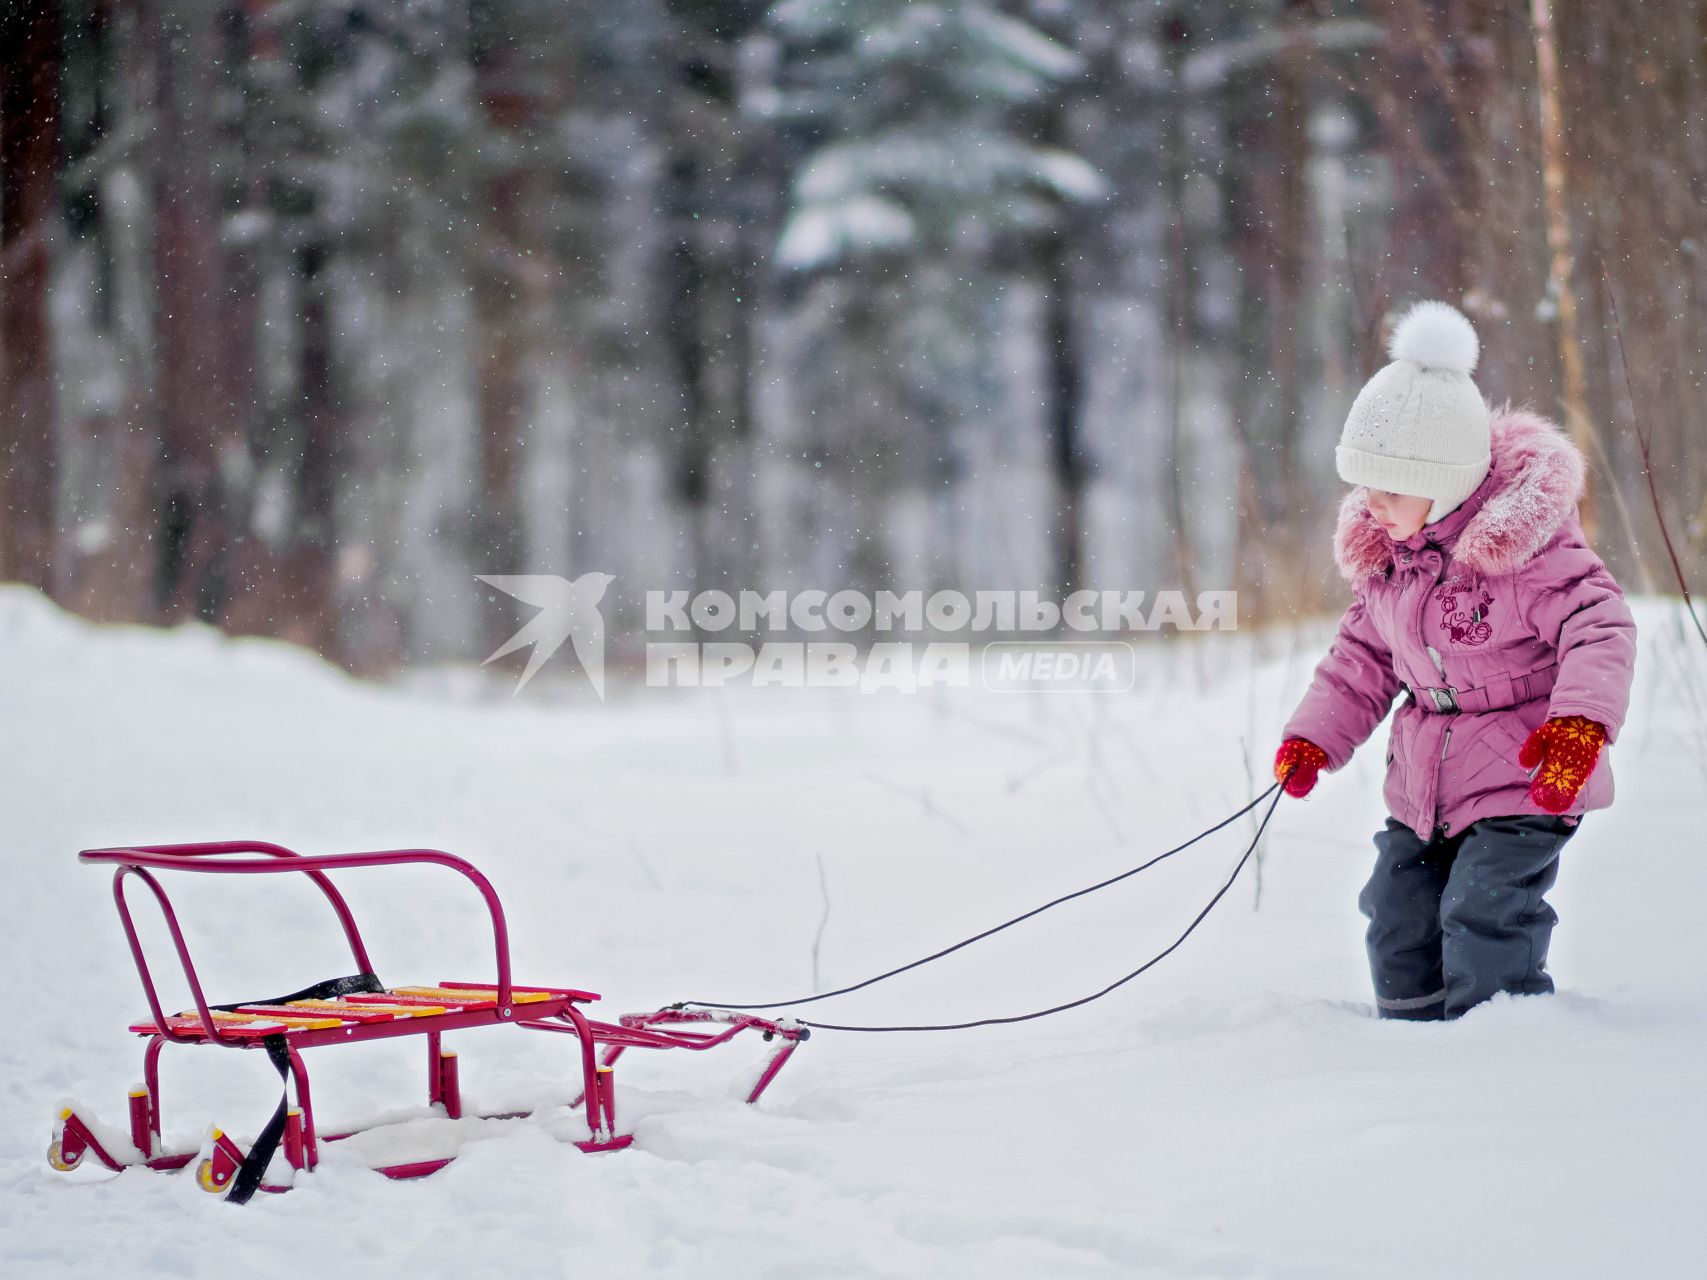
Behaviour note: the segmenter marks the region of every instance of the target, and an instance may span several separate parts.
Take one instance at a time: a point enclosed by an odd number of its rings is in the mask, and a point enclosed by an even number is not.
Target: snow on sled
[[[150,1011],[128,1029],[147,1038],[142,1083],[130,1091],[128,1138],[65,1106],[58,1115],[47,1159],[56,1170],[71,1171],[89,1156],[115,1172],[133,1165],[168,1171],[194,1163],[197,1180],[205,1190],[241,1203],[257,1190],[282,1191],[288,1186],[262,1181],[280,1147],[292,1173],[316,1168],[320,1145],[365,1132],[318,1133],[304,1054],[310,1048],[406,1036],[425,1038],[429,1103],[435,1112],[450,1120],[463,1120],[456,1054],[443,1046],[443,1033],[496,1025],[572,1036],[577,1044],[582,1091],[569,1105],[584,1109],[589,1137],[574,1144],[588,1153],[619,1149],[633,1142],[617,1125],[613,1065],[627,1049],[712,1049],[751,1029],[776,1044],[745,1100],[756,1102],[809,1031],[797,1022],[715,1011],[672,1009],[622,1016],[615,1024],[590,1019],[581,1007],[599,999],[595,993],[571,987],[520,986],[512,982],[507,928],[499,897],[483,874],[464,859],[426,848],[309,857],[267,842],[233,841],[84,850],[80,861],[114,865],[113,895]],[[342,927],[358,972],[286,995],[221,1005],[210,1004],[157,871],[222,874],[304,874],[321,890]],[[327,871],[404,864],[440,865],[462,874],[480,891],[490,916],[496,960],[496,982],[440,981],[431,984],[386,986],[378,979],[347,901],[328,877]],[[158,1060],[167,1043],[264,1051],[284,1080],[284,1093],[274,1115],[247,1151],[218,1127],[211,1127],[198,1151],[163,1150]],[[127,880],[134,876],[153,892],[195,1006],[170,1015],[163,1009],[126,896]],[[397,1179],[424,1176],[450,1163],[450,1157],[379,1166],[377,1171]],[[516,1118],[528,1112],[466,1119]]]

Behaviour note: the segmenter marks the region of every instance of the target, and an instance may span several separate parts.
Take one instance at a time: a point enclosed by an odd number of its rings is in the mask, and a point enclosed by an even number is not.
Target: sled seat
[[[354,993],[331,998],[291,1000],[280,1003],[257,1002],[209,1010],[218,1038],[259,1040],[277,1034],[295,1039],[312,1032],[360,1027],[370,1035],[376,1024],[409,1023],[396,1029],[395,1034],[425,1033],[435,1028],[438,1020],[450,1015],[485,1012],[495,1021],[500,1020],[497,988],[491,984],[445,981],[433,986],[404,986],[371,993]],[[551,1016],[561,1005],[598,1001],[597,993],[575,989],[511,986],[511,1005],[526,1006],[527,1017]],[[206,1039],[210,1033],[199,1012],[191,1008],[166,1017],[164,1030],[152,1016],[130,1023],[129,1031],[143,1036],[168,1035]]]

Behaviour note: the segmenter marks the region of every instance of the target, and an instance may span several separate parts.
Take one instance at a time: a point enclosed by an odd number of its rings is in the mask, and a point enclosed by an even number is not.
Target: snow
[[[853,256],[866,251],[899,248],[911,242],[914,234],[914,220],[900,205],[877,196],[855,195],[832,203],[807,206],[790,219],[778,244],[777,259],[784,266],[796,269],[809,269],[824,266],[847,256]]]
[[[607,705],[463,678],[390,690],[353,682],[288,646],[184,630],[92,629],[17,588],[0,589],[7,882],[0,919],[10,1023],[0,1045],[0,1273],[9,1276],[416,1275],[685,1275],[1528,1277],[1685,1274],[1697,1259],[1707,1020],[1702,704],[1707,657],[1666,602],[1641,601],[1642,656],[1632,718],[1616,750],[1620,802],[1586,821],[1559,879],[1554,999],[1499,1000],[1450,1026],[1383,1023],[1372,1018],[1355,903],[1382,813],[1377,748],[1276,814],[1256,910],[1251,869],[1181,950],[1111,998],[1052,1020],[954,1035],[814,1036],[755,1109],[739,1102],[762,1047],[625,1057],[617,1078],[633,1149],[592,1158],[575,1150],[567,1038],[488,1029],[452,1036],[470,1109],[544,1105],[543,1117],[455,1128],[428,1116],[418,1039],[309,1055],[324,1126],[390,1115],[404,1123],[326,1154],[291,1194],[226,1207],[177,1174],[53,1175],[43,1158],[56,1102],[68,1096],[117,1127],[142,1045],[122,1027],[144,1010],[102,873],[74,860],[87,845],[252,836],[315,852],[430,845],[469,856],[506,897],[518,980],[603,990],[607,1015],[682,998],[774,998],[809,990],[823,879],[832,905],[819,954],[823,986],[856,980],[1147,858],[1242,805],[1326,633],[1148,643],[1130,696],[612,690]],[[904,978],[819,1008],[843,1021],[926,1020],[1010,1013],[1092,991],[1166,945],[1208,898],[1250,838],[1245,822],[1145,874]],[[177,895],[218,999],[277,992],[349,970],[332,925],[305,886],[269,900],[252,878],[187,885]],[[382,977],[394,984],[489,976],[491,957],[478,900],[457,877],[426,868],[343,877]],[[211,1121],[246,1139],[271,1114],[278,1086],[262,1055],[173,1049],[163,1061],[167,1142],[194,1147]],[[458,1148],[459,1161],[426,1180],[391,1184],[361,1162]]]
[[[1065,80],[1081,73],[1085,70],[1085,59],[1076,51],[1046,36],[1030,24],[982,8],[969,8],[965,14],[965,21],[973,31],[1020,66],[1034,72],[1041,78]]]
[[[948,140],[914,128],[896,128],[875,139],[826,145],[810,160],[796,184],[797,209],[790,217],[779,240],[778,261],[788,268],[811,269],[873,251],[902,248],[912,243],[919,232],[913,215],[901,201],[885,193],[941,189],[961,198],[985,197],[1005,189],[1046,188],[1068,200],[1091,201],[1108,194],[1108,183],[1095,169],[1067,151],[1018,146],[986,130],[961,130]],[[1016,205],[1005,210],[1008,218],[1018,217]]]
[[[1109,194],[1110,188],[1108,182],[1096,169],[1076,156],[1064,151],[1040,150],[1034,159],[1041,180],[1065,197],[1083,202],[1098,200]]]

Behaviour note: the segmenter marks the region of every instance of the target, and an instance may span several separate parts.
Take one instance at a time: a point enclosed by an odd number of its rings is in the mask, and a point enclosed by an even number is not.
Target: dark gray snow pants
[[[1551,993],[1555,987],[1544,965],[1556,913],[1542,898],[1555,882],[1560,849],[1577,829],[1576,820],[1540,814],[1481,819],[1453,837],[1426,841],[1392,817],[1374,838],[1378,854],[1373,874],[1361,894],[1358,905],[1369,921],[1367,944],[1379,1014],[1383,1017],[1419,1020],[1452,1019],[1501,991],[1522,994]]]

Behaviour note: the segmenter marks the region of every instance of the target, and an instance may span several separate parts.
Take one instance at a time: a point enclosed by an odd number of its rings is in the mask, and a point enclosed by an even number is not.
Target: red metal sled
[[[106,1168],[178,1169],[196,1159],[199,1185],[216,1194],[228,1193],[247,1153],[217,1127],[197,1152],[162,1150],[158,1060],[167,1043],[253,1049],[268,1046],[295,1099],[286,1111],[280,1147],[293,1170],[310,1170],[318,1163],[318,1144],[352,1137],[354,1132],[319,1134],[303,1054],[309,1048],[412,1035],[426,1038],[429,1103],[451,1119],[463,1118],[455,1053],[443,1047],[444,1032],[502,1024],[576,1037],[582,1081],[581,1092],[569,1105],[584,1108],[589,1137],[574,1144],[589,1153],[627,1147],[633,1136],[617,1131],[613,1065],[629,1048],[709,1050],[751,1029],[779,1042],[746,1098],[756,1102],[809,1031],[789,1020],[689,1010],[624,1015],[616,1025],[591,1019],[579,1007],[600,997],[576,988],[513,985],[505,917],[498,896],[484,875],[466,860],[425,848],[309,857],[267,842],[232,841],[85,850],[79,860],[114,865],[113,894],[149,1005],[149,1016],[129,1028],[147,1038],[143,1083],[130,1093],[128,1146],[97,1137],[96,1127],[67,1107],[58,1117],[47,1157],[56,1170],[73,1170],[90,1154]],[[175,913],[155,870],[227,874],[304,873],[325,896],[343,929],[359,974],[337,983],[360,988],[226,1006],[209,1004]],[[335,869],[431,863],[458,871],[479,889],[489,912],[496,958],[496,983],[444,981],[428,986],[381,987],[348,904],[326,873]],[[138,877],[156,898],[194,1002],[194,1009],[168,1016],[160,1000],[126,897],[126,881]],[[380,1167],[379,1171],[395,1179],[427,1175],[451,1162],[446,1158]],[[262,1182],[261,1190],[288,1189]]]

